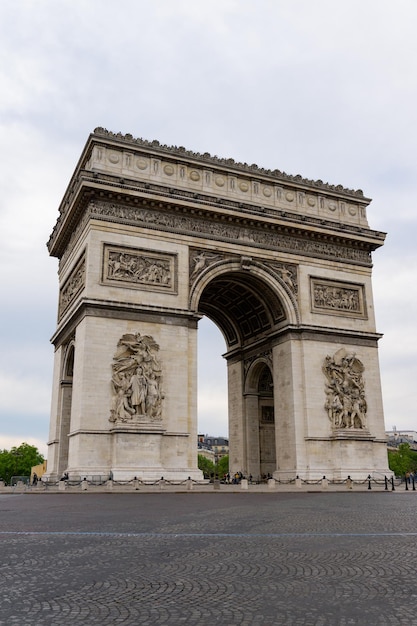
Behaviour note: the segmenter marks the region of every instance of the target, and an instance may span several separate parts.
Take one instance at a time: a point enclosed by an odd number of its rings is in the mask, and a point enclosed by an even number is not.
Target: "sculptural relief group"
[[[159,347],[152,337],[146,335],[142,336],[138,334],[126,334],[119,340],[116,353],[113,360],[111,386],[112,384],[112,402],[110,422],[158,422],[162,420],[162,406],[163,394],[161,388],[162,370],[157,354]]]
[[[326,390],[326,400],[325,407],[330,421],[334,429],[364,429],[366,425],[366,416],[367,406],[365,395],[363,376],[364,367],[361,361],[353,354],[349,354],[342,348],[333,357],[327,356],[324,363],[323,370],[327,379]]]

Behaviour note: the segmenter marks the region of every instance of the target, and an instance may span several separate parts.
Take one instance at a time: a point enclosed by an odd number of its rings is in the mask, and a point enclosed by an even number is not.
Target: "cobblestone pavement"
[[[0,495],[0,591],[0,626],[49,625],[74,626],[122,624],[127,625],[220,625],[347,626],[353,625],[404,626],[417,625],[417,564],[416,493],[372,493],[177,494],[102,494]]]

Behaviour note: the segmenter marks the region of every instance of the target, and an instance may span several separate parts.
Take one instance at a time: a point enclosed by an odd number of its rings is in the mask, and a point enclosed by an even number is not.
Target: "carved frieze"
[[[320,313],[341,315],[350,317],[367,318],[364,290],[364,286],[361,285],[310,277],[311,308],[313,312]]]
[[[361,361],[353,354],[349,354],[342,348],[332,357],[326,356],[323,366],[323,372],[326,378],[326,384],[325,388],[326,400],[324,407],[326,411],[333,430],[354,429],[364,429],[366,425],[366,417],[367,407],[363,377],[364,367]]]
[[[245,226],[235,223],[225,222],[193,215],[187,215],[155,209],[134,207],[97,200],[93,200],[89,206],[90,215],[97,219],[105,219],[111,221],[119,221],[140,226],[146,228],[178,232],[193,236],[202,236],[227,241],[235,241],[239,244],[284,251],[288,253],[292,253],[370,265],[371,257],[368,251],[343,244],[315,240],[258,226]]]
[[[159,346],[151,336],[129,333],[122,336],[118,343],[116,352],[113,359],[111,384],[112,392],[112,402],[109,421],[113,423],[144,424],[162,421],[162,401],[164,397],[162,390],[162,368],[158,356]]]
[[[85,276],[86,272],[85,263],[85,251],[78,261],[60,290],[58,318],[61,319],[66,311],[74,301],[85,286]]]
[[[163,253],[134,248],[115,246],[105,244],[103,250],[102,279],[104,283],[109,283],[123,287],[135,288],[173,293],[177,293],[177,256],[173,254]]]

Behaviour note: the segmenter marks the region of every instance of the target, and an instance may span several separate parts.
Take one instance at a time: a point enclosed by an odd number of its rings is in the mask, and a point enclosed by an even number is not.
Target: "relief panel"
[[[60,320],[64,314],[85,286],[85,277],[86,273],[85,258],[85,251],[78,261],[60,290],[59,300],[58,319]]]
[[[338,315],[366,319],[367,315],[364,289],[363,285],[310,277],[311,309],[313,313],[318,313]]]
[[[103,283],[124,287],[142,289],[177,294],[177,255],[135,248],[113,246],[104,244],[103,252],[102,279]]]

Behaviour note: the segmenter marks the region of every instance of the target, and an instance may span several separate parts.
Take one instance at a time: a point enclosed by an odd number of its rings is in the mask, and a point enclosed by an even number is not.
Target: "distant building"
[[[215,463],[215,454],[213,450],[207,447],[202,445],[199,442],[198,447],[198,455],[200,455],[208,459],[214,463]]]
[[[33,482],[34,474],[36,474],[37,478],[38,479],[42,479],[41,478],[46,471],[47,469],[47,461],[45,460],[44,462],[38,465],[34,466],[32,466],[31,470],[30,481],[31,485]]]
[[[212,459],[215,464],[223,457],[229,454],[229,440],[225,438],[216,436],[211,436],[199,434],[198,437],[198,453],[201,454],[203,450],[208,451],[212,453],[214,458]],[[207,456],[208,459],[212,457]]]
[[[390,431],[386,431],[387,441],[389,448],[396,448],[402,443],[408,443],[412,449],[417,450],[417,431],[407,430],[398,430],[394,428],[394,429]]]

